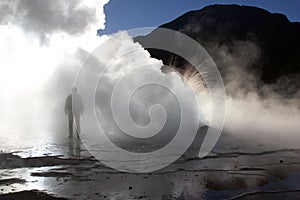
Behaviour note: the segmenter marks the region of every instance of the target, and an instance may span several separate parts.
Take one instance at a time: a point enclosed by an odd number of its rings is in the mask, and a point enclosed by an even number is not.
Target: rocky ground
[[[152,173],[134,174],[120,172],[105,166],[91,156],[78,139],[74,138],[60,143],[51,143],[40,145],[44,147],[29,147],[18,151],[8,152],[4,148],[0,156],[0,199],[165,199],[275,199],[300,199],[300,149],[294,148],[286,148],[270,149],[258,147],[254,148],[239,148],[234,145],[228,146],[218,144],[212,153],[203,159],[199,159],[195,156],[185,155],[168,167]],[[226,141],[225,136],[220,141]],[[238,145],[242,145],[241,140]]]

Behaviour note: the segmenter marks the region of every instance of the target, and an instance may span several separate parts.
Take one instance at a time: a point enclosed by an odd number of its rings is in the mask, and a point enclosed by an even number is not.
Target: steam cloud
[[[0,52],[0,91],[1,95],[0,106],[1,111],[0,118],[0,127],[1,135],[9,138],[13,138],[13,142],[24,141],[24,139],[39,136],[42,138],[46,135],[55,136],[55,132],[62,132],[60,124],[66,123],[65,117],[61,111],[65,97],[72,86],[76,71],[89,52],[106,39],[106,36],[100,37],[96,37],[97,29],[104,28],[105,18],[103,7],[108,1],[79,0],[61,1],[18,0],[8,1],[5,0],[0,2],[1,17],[0,18],[0,39],[1,43]],[[55,122],[52,120],[54,116],[58,120]]]
[[[108,94],[112,88],[112,84],[120,77],[135,67],[148,64],[153,71],[146,74],[138,76],[134,83],[140,82],[149,77],[162,80],[181,96],[185,95],[186,86],[181,77],[176,73],[164,74],[160,71],[161,61],[151,58],[149,53],[136,43],[125,33],[120,33],[116,35],[97,37],[96,30],[104,27],[104,14],[99,13],[107,1],[99,2],[86,0],[64,1],[46,1],[29,0],[25,1],[3,1],[0,7],[4,14],[0,21],[1,25],[1,41],[2,45],[1,52],[1,78],[0,91],[4,97],[0,101],[1,117],[1,135],[6,136],[22,143],[28,138],[45,138],[51,137],[55,140],[59,140],[63,137],[67,137],[67,118],[63,112],[64,102],[72,87],[77,73],[86,58],[92,51],[96,47],[109,38],[112,38],[111,42],[99,59],[104,63],[138,46],[140,51],[131,55],[125,59],[121,59],[117,61],[113,71],[107,71],[104,84],[99,86],[100,90],[97,105],[104,115],[101,122],[108,134],[115,135],[121,132],[113,123],[109,117],[111,113],[107,112]],[[180,121],[180,112],[176,103],[176,97],[164,89],[150,88],[154,92],[147,95],[143,93],[136,93],[136,99],[131,107],[131,114],[135,122],[140,125],[145,125],[149,123],[148,109],[154,103],[163,104],[169,113],[166,125],[162,131],[175,133]],[[190,106],[190,113],[194,113],[195,106]],[[80,95],[84,95],[84,90],[79,90]],[[184,104],[190,104],[189,97]],[[132,78],[127,85],[132,84]],[[200,119],[190,119],[198,121]]]
[[[95,27],[103,29],[104,27],[105,17],[103,11],[103,7],[109,0],[99,1],[99,2],[91,0],[66,0],[62,1],[58,0],[45,1],[35,0],[5,0],[0,2],[0,9],[1,13],[0,24],[5,25],[17,25],[22,28],[23,31],[29,34],[34,34],[38,36],[42,43],[47,42],[53,33],[64,32],[71,35],[77,35],[85,33],[89,29]]]
[[[299,123],[300,117],[299,88],[294,88],[290,81],[296,77],[283,77],[274,84],[265,84],[261,83],[258,72],[253,71],[252,65],[258,63],[261,57],[261,52],[259,46],[253,41],[235,41],[231,47],[223,46],[219,46],[211,43],[213,54],[217,55],[216,58],[221,65],[225,75],[223,78],[228,96],[227,97],[227,111],[225,123],[224,132],[234,137],[238,141],[230,146],[237,146],[246,150],[272,149],[283,148],[299,148],[300,127]],[[291,90],[294,96],[289,96]]]
[[[175,72],[165,74],[161,72],[162,62],[150,57],[150,55],[139,43],[134,43],[132,38],[125,32],[121,32],[111,36],[108,42],[101,46],[96,58],[99,62],[89,62],[88,66],[92,69],[98,68],[107,69],[101,78],[96,91],[96,108],[100,125],[106,134],[129,139],[124,133],[142,138],[148,138],[153,135],[152,142],[157,145],[161,144],[164,138],[174,137],[182,119],[187,117],[189,121],[201,122],[203,123],[208,121],[203,109],[198,110],[203,114],[197,117],[198,108],[197,104],[193,103],[193,97],[195,101],[196,96],[190,95],[191,89],[188,83],[184,82],[181,76]],[[206,103],[206,93],[198,93],[198,101],[199,105]],[[187,138],[196,127],[189,127],[184,130]],[[165,113],[160,112],[160,107],[155,109],[151,106],[158,104],[163,107]],[[188,108],[189,116],[184,116],[181,109]],[[127,112],[121,108],[128,108],[131,116],[127,116]],[[96,72],[92,70],[87,76],[89,77]],[[82,83],[80,88],[88,88]],[[113,112],[113,108],[118,108],[117,111]],[[88,81],[82,81],[87,84],[91,84]],[[82,91],[83,96],[88,96]],[[166,122],[163,115],[166,114]],[[116,96],[112,95],[115,90]]]

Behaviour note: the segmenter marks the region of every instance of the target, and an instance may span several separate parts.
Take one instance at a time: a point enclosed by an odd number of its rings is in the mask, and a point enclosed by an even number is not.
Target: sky
[[[300,14],[299,10],[300,6],[300,1],[294,0],[247,0],[249,1],[241,0],[132,0],[128,1],[120,0],[112,0],[104,7],[106,16],[106,28],[98,33],[102,34],[108,34],[116,32],[120,30],[127,30],[132,28],[147,27],[156,27],[168,22],[191,10],[198,10],[208,5],[217,4],[234,4],[254,6],[263,8],[273,13],[280,13],[285,14],[291,22],[300,21]]]

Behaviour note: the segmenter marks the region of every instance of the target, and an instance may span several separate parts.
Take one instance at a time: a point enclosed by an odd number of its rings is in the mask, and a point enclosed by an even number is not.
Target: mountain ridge
[[[260,88],[262,84],[276,85],[288,82],[292,82],[285,86],[276,87],[275,89],[280,93],[285,92],[287,87],[292,84],[293,88],[288,91],[289,95],[297,93],[299,87],[300,67],[300,22],[291,22],[285,15],[277,13],[271,13],[261,8],[251,6],[229,5],[214,4],[199,10],[190,11],[180,16],[174,20],[159,26],[162,28],[166,28],[181,32],[189,36],[201,44],[213,58],[220,70],[225,82],[230,82],[230,69],[235,66],[235,71],[241,70],[245,72],[249,83],[251,82],[254,75],[257,83],[252,87]],[[162,60],[164,64],[168,64],[172,56],[157,50],[149,49],[151,56]],[[156,30],[145,36],[135,38],[136,41],[142,44],[151,38]],[[185,61],[180,60],[175,68],[181,69],[184,65]],[[230,63],[225,63],[229,60],[233,61]]]

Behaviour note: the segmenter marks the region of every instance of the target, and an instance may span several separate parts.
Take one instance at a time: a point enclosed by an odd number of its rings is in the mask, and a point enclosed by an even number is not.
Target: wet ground
[[[59,142],[52,140],[42,141],[37,138],[29,143],[25,142],[18,144],[14,143],[14,139],[2,139],[0,145],[1,150],[0,157],[0,199],[161,199],[165,200],[172,199],[270,199],[300,199],[300,148],[283,148],[267,147],[260,144],[254,144],[250,147],[246,146],[241,140],[237,141],[224,133],[218,144],[212,153],[204,159],[200,159],[192,154],[186,154],[174,163],[166,168],[152,173],[134,174],[120,172],[105,166],[95,159],[85,148],[79,139],[63,137]]]

